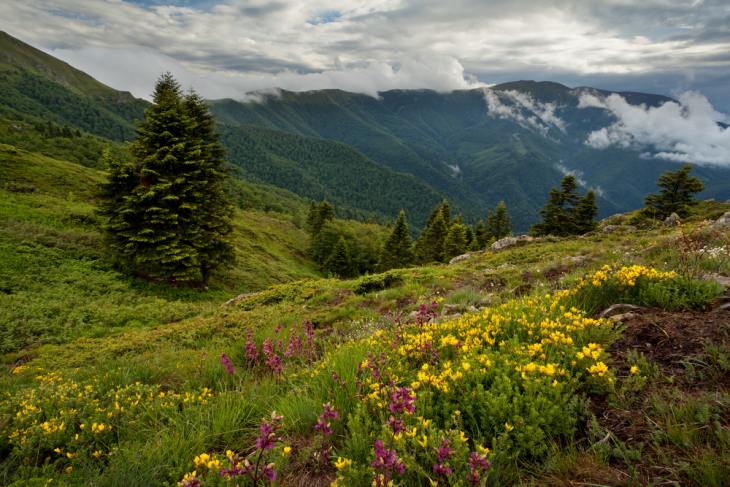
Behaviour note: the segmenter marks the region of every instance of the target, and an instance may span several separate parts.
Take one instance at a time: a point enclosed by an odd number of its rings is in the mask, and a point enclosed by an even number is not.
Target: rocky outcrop
[[[720,229],[724,229],[728,228],[729,225],[730,227],[730,212],[726,212],[726,213],[722,215],[719,219],[712,224],[713,228]]]
[[[664,222],[664,226],[666,226],[672,228],[677,226],[680,222],[679,216],[675,213],[672,213]]]
[[[519,243],[533,240],[533,237],[525,235],[514,237],[507,237],[499,240],[494,243],[487,249],[492,251],[497,250],[502,250],[513,246]]]
[[[448,265],[452,265],[467,259],[471,257],[473,255],[469,253],[468,253],[457,256],[450,260]]]
[[[620,225],[608,225],[603,229],[602,233],[605,234],[612,234],[623,230],[623,227]]]

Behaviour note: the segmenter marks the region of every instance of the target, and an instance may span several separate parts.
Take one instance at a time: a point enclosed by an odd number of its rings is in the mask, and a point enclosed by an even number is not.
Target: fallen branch
[[[730,303],[726,303],[726,304],[720,306],[712,310],[711,313],[714,313],[728,309],[730,309]]]
[[[647,312],[651,309],[644,307],[635,305],[627,304],[614,304],[602,312],[597,318],[604,318],[611,312],[617,309],[629,309],[633,311],[640,312]]]

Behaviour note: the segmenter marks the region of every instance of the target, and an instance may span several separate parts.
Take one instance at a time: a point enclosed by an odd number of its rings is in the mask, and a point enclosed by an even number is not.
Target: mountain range
[[[584,191],[592,187],[597,193],[601,217],[641,207],[645,195],[657,189],[655,182],[661,173],[681,167],[680,163],[646,156],[646,148],[610,146],[600,148],[586,143],[591,135],[616,123],[616,116],[599,103],[586,104],[585,99],[604,100],[613,92],[586,87],[571,88],[552,82],[517,81],[485,88],[440,93],[428,90],[396,90],[379,93],[378,98],[333,89],[298,93],[278,90],[250,94],[245,100],[210,100],[211,109],[217,116],[231,164],[240,169],[234,176],[252,183],[277,186],[309,199],[327,199],[336,205],[341,216],[393,220],[403,208],[412,226],[422,228],[431,209],[445,197],[468,224],[486,218],[501,200],[506,203],[515,233],[523,233],[537,220],[550,190],[567,173],[575,174]],[[99,83],[88,75],[0,31],[0,117],[34,123],[51,122],[119,142],[134,138],[134,120],[142,118],[147,102]],[[693,171],[707,186],[701,198],[730,199],[730,170],[717,167],[696,165]],[[659,95],[623,92],[618,94],[631,106],[658,107],[673,99]]]

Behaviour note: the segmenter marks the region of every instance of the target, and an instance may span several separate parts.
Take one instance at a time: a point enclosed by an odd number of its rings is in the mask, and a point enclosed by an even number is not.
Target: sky
[[[192,86],[208,99],[225,98],[245,99],[247,92],[277,87],[295,91],[334,88],[370,94],[397,88],[425,88],[448,91],[524,79],[560,82],[570,87],[588,86],[617,91],[638,91],[678,97],[688,91],[700,92],[727,121],[730,107],[730,0],[448,0],[224,0],[3,0],[0,4],[0,29],[82,70],[110,86],[148,99],[158,76],[168,69],[185,86]]]

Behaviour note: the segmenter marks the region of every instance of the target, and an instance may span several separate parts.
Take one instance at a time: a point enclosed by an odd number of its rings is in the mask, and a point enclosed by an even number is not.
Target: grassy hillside
[[[730,205],[708,201],[697,207],[683,230],[651,227],[632,232],[638,215],[623,215],[610,221],[625,230],[586,238],[538,239],[501,251],[489,251],[452,266],[441,265],[393,271],[352,280],[314,279],[273,286],[230,307],[214,310],[205,300],[183,299],[193,318],[128,327],[112,335],[100,333],[5,356],[7,374],[0,379],[0,416],[7,434],[0,437],[4,485],[82,484],[156,486],[200,479],[203,485],[228,485],[221,473],[247,458],[276,470],[276,485],[372,485],[374,474],[392,475],[397,485],[466,484],[466,476],[476,474],[486,486],[651,485],[667,482],[690,486],[725,486],[730,475],[730,366],[730,321],[724,312],[713,312],[730,298],[722,286],[689,278],[694,269],[730,272],[726,253],[704,254],[687,267],[675,238],[716,248],[729,242],[727,233],[695,239],[690,231],[701,219],[730,210]],[[270,418],[272,410],[283,417],[272,450],[256,449],[261,417]],[[599,319],[597,314],[616,302],[645,306],[615,320]],[[393,451],[404,467],[372,469],[379,448]],[[69,325],[49,322],[48,334],[62,336]],[[467,461],[473,451],[472,462],[490,461],[488,470]],[[162,317],[187,310],[159,309]],[[389,423],[404,424],[395,436]],[[448,467],[439,477],[433,465]],[[393,385],[404,388],[393,398]]]
[[[19,350],[35,343],[63,343],[79,336],[98,336],[133,327],[144,327],[173,322],[216,308],[220,302],[241,293],[258,291],[270,285],[318,276],[317,268],[304,254],[308,244],[308,235],[296,227],[285,216],[254,210],[236,212],[238,264],[215,277],[209,291],[187,288],[173,289],[159,283],[125,276],[103,252],[98,231],[98,217],[93,213],[94,186],[103,176],[101,172],[80,165],[0,144],[0,262],[0,332],[3,352]],[[261,192],[266,189],[254,186],[249,189]],[[239,194],[245,203],[248,192]],[[249,206],[256,207],[255,199]]]

